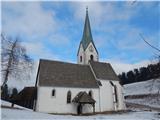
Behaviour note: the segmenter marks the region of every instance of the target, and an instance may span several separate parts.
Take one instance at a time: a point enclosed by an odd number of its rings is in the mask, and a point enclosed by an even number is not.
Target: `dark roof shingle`
[[[39,73],[39,86],[49,86],[66,87],[74,87],[91,88],[98,88],[98,85],[95,78],[94,77],[91,70],[89,66],[76,64],[69,63],[56,61],[46,60],[42,60],[41,58],[40,62]]]
[[[90,61],[90,64],[95,74],[98,79],[107,80],[119,80],[118,76],[117,76],[112,67],[109,63],[104,63],[100,62]]]

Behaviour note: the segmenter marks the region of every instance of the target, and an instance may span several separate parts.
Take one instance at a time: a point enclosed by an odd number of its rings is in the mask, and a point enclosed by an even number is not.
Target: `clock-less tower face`
[[[91,52],[93,52],[93,47],[91,45],[89,48],[90,53]]]

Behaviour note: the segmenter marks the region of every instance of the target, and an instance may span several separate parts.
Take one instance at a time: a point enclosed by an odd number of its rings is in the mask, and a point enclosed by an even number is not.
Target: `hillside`
[[[147,94],[154,94],[158,92],[159,89],[160,91],[160,78],[158,79],[154,79],[142,82],[138,82],[124,85],[124,93],[125,97],[127,95],[132,95]]]
[[[134,83],[125,85],[124,88],[124,93],[126,104],[129,108],[130,110],[130,107],[133,111],[132,107],[133,108],[144,110],[153,110],[160,111],[160,79],[152,79],[147,81]]]

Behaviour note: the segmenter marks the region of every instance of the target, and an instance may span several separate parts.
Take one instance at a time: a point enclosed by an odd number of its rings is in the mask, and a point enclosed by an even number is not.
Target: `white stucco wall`
[[[84,64],[85,57],[84,52],[84,50],[81,43],[80,46],[77,58],[77,63],[80,64]],[[80,56],[82,56],[82,63],[80,60]]]
[[[113,109],[113,99],[111,86],[108,80],[100,80],[102,84],[102,86],[100,88],[100,103],[101,109],[100,107],[101,112],[104,111],[112,111]]]
[[[112,81],[117,87],[117,91],[118,95],[117,93],[118,97],[118,106],[117,110],[125,110],[126,109],[124,101],[123,91],[123,87],[120,85],[119,81]]]
[[[95,48],[94,47],[92,43],[90,43],[86,49],[85,52],[84,56],[85,54],[85,64],[88,64],[89,59],[90,61],[90,56],[93,55],[94,57],[94,61],[98,61],[98,53],[97,53]],[[91,45],[93,49],[93,51],[92,53],[89,49]]]
[[[77,112],[77,104],[73,103],[71,103],[67,104],[67,92],[70,91],[71,91],[71,99],[72,99],[81,91],[85,91],[88,93],[91,89],[93,94],[93,99],[96,100],[95,107],[95,112],[111,111],[118,110],[124,110],[125,108],[125,106],[122,92],[122,88],[118,81],[112,81],[117,87],[118,103],[116,103],[118,107],[115,106],[114,99],[114,92],[110,83],[109,80],[100,80],[102,84],[102,85],[99,90],[99,88],[73,88],[55,87],[38,87],[38,94],[36,107],[36,111],[44,112],[49,113],[71,113],[76,114]],[[83,107],[83,113],[89,113],[93,112],[93,107],[90,105],[86,105],[84,106]],[[55,95],[56,96],[52,96],[52,90],[54,89],[56,90]]]
[[[99,110],[99,96],[98,87],[97,89],[93,88],[73,88],[55,87],[38,87],[38,96],[37,100],[36,111],[44,112],[49,113],[71,113],[76,114],[77,112],[77,104],[72,103],[68,104],[67,103],[67,92],[70,91],[71,91],[71,95],[72,99],[81,91],[86,91],[88,93],[91,89],[93,93],[93,99],[97,100],[96,101],[95,106],[95,111],[98,112]],[[83,108],[83,113],[86,113],[93,112],[93,107],[90,105],[85,105]],[[54,89],[56,90],[55,95],[56,96],[52,96],[52,90]]]
[[[80,64],[88,64],[89,59],[90,61],[90,56],[93,55],[94,57],[94,61],[98,61],[99,57],[97,52],[92,43],[90,43],[86,49],[85,52],[82,46],[82,44],[80,45],[79,52],[77,58],[77,63]],[[89,49],[91,45],[93,49],[92,53]],[[82,56],[82,62],[80,62],[80,56]]]
[[[100,110],[101,112],[106,111],[124,110],[125,108],[124,99],[122,91],[122,87],[119,83],[119,81],[112,80],[100,80],[102,84],[102,86],[100,86]],[[110,85],[110,81],[112,81],[115,86],[116,84],[117,89],[117,93],[118,101],[117,103],[113,102],[115,101],[114,93],[115,95],[114,90],[111,84]]]

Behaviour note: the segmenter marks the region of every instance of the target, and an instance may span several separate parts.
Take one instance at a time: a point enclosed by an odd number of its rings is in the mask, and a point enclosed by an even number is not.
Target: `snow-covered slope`
[[[139,106],[140,110],[141,109],[140,105],[145,106],[151,110],[155,110],[155,109],[159,111],[160,111],[160,92],[159,94],[160,90],[160,79],[152,79],[147,81],[134,83],[125,85],[124,87],[124,91],[125,95],[124,93],[126,100],[125,98],[126,103],[128,103],[132,105],[132,104],[139,104]],[[137,106],[138,106],[138,105],[135,105]]]
[[[132,95],[147,94],[152,94],[157,93],[160,88],[160,79],[153,79],[151,80],[150,80],[142,82],[138,82],[125,85],[124,86],[124,93],[125,97],[127,95]]]
[[[0,100],[1,104],[1,107],[3,105],[4,106],[11,107],[12,103],[2,100]],[[14,106],[14,107],[21,108],[23,107],[15,105]]]
[[[4,107],[7,108],[5,107],[10,108],[12,105],[13,104],[7,101],[1,100],[0,99],[1,107]],[[18,105],[14,104],[14,107],[12,108],[21,109],[32,111],[32,110]]]

